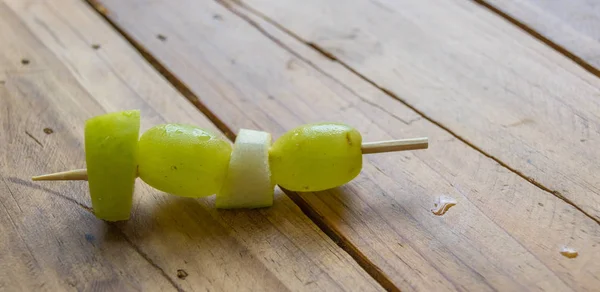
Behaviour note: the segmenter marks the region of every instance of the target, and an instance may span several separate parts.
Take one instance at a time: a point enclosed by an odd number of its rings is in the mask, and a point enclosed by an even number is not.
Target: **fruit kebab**
[[[52,180],[88,180],[94,216],[107,221],[129,220],[135,181],[138,177],[155,189],[178,196],[197,198],[216,194],[215,207],[225,209],[270,207],[273,203],[275,184],[290,191],[313,192],[335,188],[353,180],[362,170],[362,154],[422,149],[428,149],[428,138],[421,138],[363,143],[361,135],[356,129],[342,123],[317,123],[303,125],[289,131],[272,143],[270,133],[241,128],[233,145],[222,137],[201,128],[184,124],[165,124],[154,126],[140,136],[140,110],[131,110],[104,114],[87,120],[85,126],[85,148],[87,168],[32,177],[33,181]]]

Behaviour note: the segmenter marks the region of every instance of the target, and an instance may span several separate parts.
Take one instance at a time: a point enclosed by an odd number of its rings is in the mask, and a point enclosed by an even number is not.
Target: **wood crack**
[[[3,181],[12,198],[15,202],[18,208],[21,213],[23,212],[18,202],[15,197],[13,192],[10,188],[10,187],[4,178],[2,178]]]
[[[592,65],[580,57],[572,53],[567,49],[560,45],[552,41],[536,31],[524,23],[511,16],[492,5],[483,0],[470,0],[476,3],[502,18],[509,22],[528,34],[542,42],[561,54],[570,59],[585,70],[594,75],[600,78],[600,69],[596,68]]]
[[[390,90],[380,85],[359,72],[348,64],[335,57],[334,61],[360,78],[383,92],[387,95],[395,99],[416,113],[420,116],[443,130],[486,157],[491,159],[503,167],[540,189],[560,199],[600,225],[600,218],[590,214],[557,191],[549,188],[515,168],[512,167],[498,158],[482,149],[441,123],[417,108],[401,97]],[[229,3],[223,3],[224,0],[215,0],[250,24],[269,39],[272,40],[281,47],[321,72],[324,72],[314,64],[301,56],[268,32],[254,21],[247,16],[233,8]],[[302,38],[298,35],[256,10],[236,0],[235,4],[255,15],[300,42],[312,48],[319,47],[312,43]],[[329,59],[330,52],[323,53],[324,49],[320,47],[316,51],[322,54]],[[328,73],[324,75],[331,77]],[[339,82],[334,78],[332,79]]]
[[[333,61],[339,61],[335,55],[334,55],[325,49],[316,44],[312,42],[304,42],[305,44],[314,49],[330,60]]]
[[[64,195],[56,191],[43,187],[22,179],[14,177],[9,177],[5,180],[11,181],[10,182],[41,191],[63,199],[68,201],[72,203],[93,214],[94,213],[92,208],[70,197]]]
[[[44,147],[42,143],[35,137],[30,133],[27,131],[25,131],[25,134],[35,141],[37,144],[43,148]]]
[[[351,93],[363,102],[380,110],[388,114],[395,119],[407,125],[410,125],[422,117],[418,117],[407,121],[399,117],[382,106],[364,97],[356,92],[351,88],[333,76],[323,70],[295,51],[284,44],[265,30],[257,23],[236,10],[223,0],[214,0],[248,23],[260,32],[266,37],[274,42],[279,46],[317,71],[335,82],[343,88]],[[339,63],[339,60],[322,48],[316,44],[309,42],[304,44],[306,44],[316,50],[330,60]],[[242,3],[238,3],[238,5],[243,5]]]
[[[381,269],[376,265],[366,256],[340,232],[334,228],[332,226],[326,219],[310,206],[310,204],[301,197],[298,193],[290,191],[280,187],[283,192],[297,205],[308,218],[335,243],[346,252],[372,277],[385,289],[388,291],[400,291]]]
[[[159,272],[162,276],[166,278],[169,283],[178,291],[184,291],[175,281],[175,280],[168,275],[163,268],[162,268],[151,259],[148,254],[143,251],[127,237],[125,233],[118,227],[118,223],[114,222],[105,222],[114,228],[114,229],[139,255]]]
[[[234,140],[235,138],[235,133],[215,114],[194,94],[192,90],[156,58],[138,42],[131,36],[122,29],[108,17],[109,13],[107,9],[96,1],[92,0],[86,0],[86,3],[95,11],[118,33],[149,63],[157,71],[182,95],[187,99],[203,114],[228,138]]]

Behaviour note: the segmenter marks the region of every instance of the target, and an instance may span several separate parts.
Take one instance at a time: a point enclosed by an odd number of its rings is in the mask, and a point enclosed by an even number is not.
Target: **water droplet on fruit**
[[[177,133],[175,132],[180,131],[179,127],[178,125],[170,124],[169,124],[164,127],[165,132],[168,134]]]
[[[205,132],[199,129],[195,129],[193,133],[196,138],[197,138],[199,142],[203,142],[208,140],[212,137]]]

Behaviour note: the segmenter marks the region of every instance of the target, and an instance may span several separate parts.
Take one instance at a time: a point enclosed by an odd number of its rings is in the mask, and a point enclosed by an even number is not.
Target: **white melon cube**
[[[271,176],[269,164],[269,150],[271,143],[271,134],[266,132],[243,129],[241,129],[234,144],[232,153],[226,178],[221,190],[216,196],[216,207],[223,209],[246,208],[256,208],[272,206],[274,194],[274,185],[271,180]]]

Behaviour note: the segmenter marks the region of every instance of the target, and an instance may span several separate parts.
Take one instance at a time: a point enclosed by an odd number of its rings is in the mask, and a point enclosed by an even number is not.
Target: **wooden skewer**
[[[383,141],[364,143],[362,144],[361,149],[363,154],[369,154],[387,152],[401,151],[423,149],[428,149],[428,138],[424,137],[425,138],[417,138],[398,140]]]
[[[32,177],[33,182],[34,181],[59,180],[83,180],[87,181],[88,180],[87,169],[75,169],[77,170],[73,170],[55,173],[50,174],[46,174]]]
[[[418,138],[395,140],[362,143],[361,148],[363,154],[370,154],[388,152],[405,151],[409,150],[428,149],[428,138]],[[55,173],[31,177],[33,181],[45,181],[68,180],[88,180],[87,169],[77,169],[75,170],[66,171]]]

